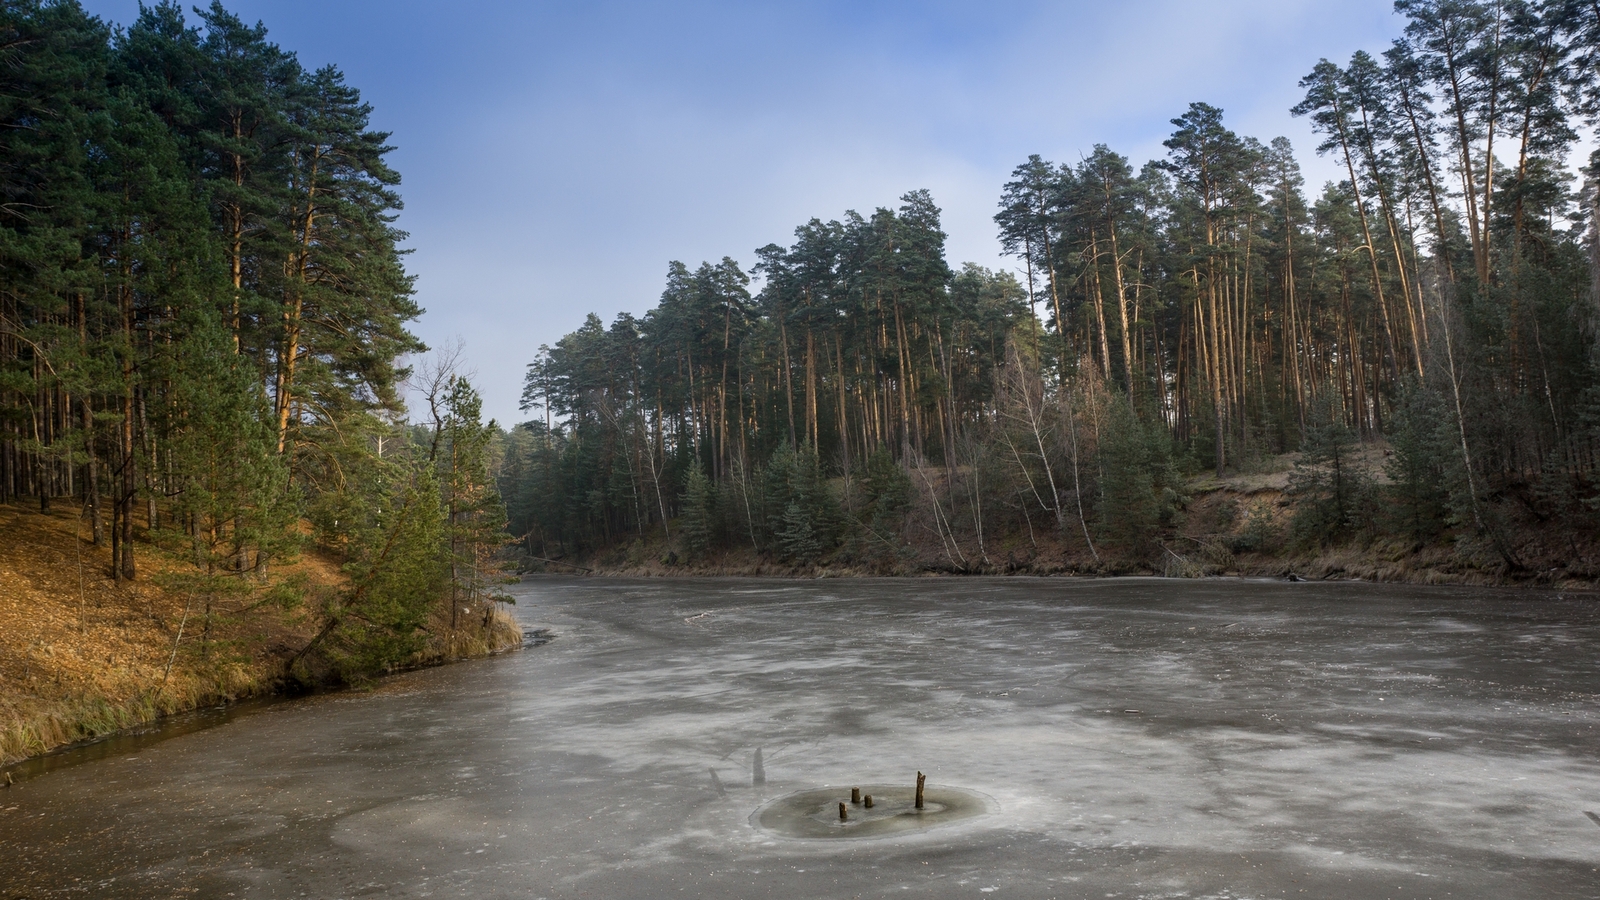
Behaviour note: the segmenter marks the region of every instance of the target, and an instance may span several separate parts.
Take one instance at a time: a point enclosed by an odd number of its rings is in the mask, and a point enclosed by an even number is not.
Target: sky
[[[949,262],[1015,269],[1015,260],[1001,257],[992,216],[1010,171],[1034,152],[1053,162],[1075,162],[1103,142],[1138,165],[1163,155],[1172,120],[1197,100],[1221,107],[1229,128],[1266,141],[1283,134],[1295,144],[1311,191],[1339,175],[1330,160],[1317,158],[1308,124],[1287,111],[1303,96],[1296,84],[1322,56],[1343,63],[1358,49],[1381,52],[1402,29],[1389,0],[1197,0],[920,2],[512,2],[508,0],[229,0],[225,4],[311,68],[334,63],[374,107],[372,127],[392,133],[390,163],[401,172],[408,261],[425,314],[412,327],[433,348],[459,345],[489,415],[508,425],[531,417],[518,409],[523,374],[542,344],[554,343],[593,311],[609,322],[621,310],[641,314],[658,302],[669,261],[735,260],[748,268],[758,246],[787,242],[804,221],[894,205],[908,191],[927,187],[942,210]],[[132,21],[138,0],[82,0],[86,9],[116,24]]]

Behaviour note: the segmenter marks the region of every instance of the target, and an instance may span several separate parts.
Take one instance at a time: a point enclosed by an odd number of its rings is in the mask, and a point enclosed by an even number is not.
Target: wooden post
[[[852,788],[851,803],[859,805],[862,802],[861,797],[861,793],[859,787]]]
[[[873,800],[872,795],[869,794],[864,797],[864,806],[869,809],[873,807]]]
[[[924,809],[924,799],[925,775],[919,771],[917,775],[915,795],[915,808],[919,810]]]
[[[844,801],[838,803],[839,809],[839,818],[841,822],[848,820],[847,804]]]

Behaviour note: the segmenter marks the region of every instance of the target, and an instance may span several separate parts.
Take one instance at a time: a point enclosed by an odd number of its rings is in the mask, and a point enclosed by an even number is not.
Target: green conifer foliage
[[[699,467],[690,467],[681,501],[680,529],[686,552],[690,559],[702,558],[712,545],[716,498],[710,481]]]
[[[481,416],[482,398],[465,377],[450,378],[442,406],[443,418],[436,426],[438,438],[432,458],[442,489],[449,556],[451,629],[460,628],[462,612],[482,612],[486,621],[490,602],[506,602],[505,595],[491,591],[500,570],[495,558],[498,551],[510,540],[504,531],[506,520],[505,507],[490,471],[491,442],[498,428],[493,421],[483,424]]]
[[[910,477],[886,448],[880,448],[868,458],[862,482],[862,504],[860,512],[875,532],[888,535],[898,534],[910,507],[913,487]]]
[[[352,585],[328,607],[318,649],[325,654],[339,678],[354,682],[405,663],[423,648],[430,614],[450,586],[450,556],[447,538],[448,526],[439,482],[428,465],[400,462],[387,467],[393,479],[365,533],[353,544],[354,557],[346,567]]]
[[[1343,414],[1336,403],[1321,404],[1301,446],[1301,457],[1289,479],[1288,492],[1297,501],[1291,529],[1293,540],[1302,547],[1318,547],[1330,544],[1371,526],[1370,480],[1356,463],[1357,444],[1354,432],[1345,423]]]
[[[790,561],[807,564],[817,561],[823,550],[823,545],[818,536],[813,516],[795,499],[787,504],[781,518],[781,526],[776,535],[776,544],[780,558]]]
[[[168,476],[185,487],[173,500],[158,538],[194,566],[162,577],[168,587],[193,599],[200,614],[199,647],[203,657],[220,663],[232,658],[235,648],[219,646],[213,637],[215,627],[261,605],[260,600],[275,600],[277,606],[296,606],[300,596],[291,584],[274,589],[265,582],[271,561],[293,559],[300,541],[292,526],[298,514],[286,467],[277,453],[252,366],[232,352],[227,332],[215,322],[201,322],[173,348],[164,408],[183,411],[184,427],[167,429],[171,435],[164,456]]]
[[[272,557],[295,548],[289,527],[298,517],[285,463],[276,453],[268,416],[250,366],[230,351],[227,333],[215,322],[203,323],[174,348],[169,372],[172,388],[167,397],[168,409],[182,411],[186,427],[174,429],[165,458],[185,490],[175,498],[168,518],[173,530],[186,533],[197,565],[207,573],[252,571]]]
[[[940,213],[927,192],[906,193],[898,206],[803,223],[788,244],[756,249],[757,293],[730,259],[693,268],[672,262],[659,308],[606,329],[594,319],[538,361],[524,397],[546,410],[550,465],[529,476],[587,512],[562,524],[560,545],[582,550],[669,526],[673,490],[690,464],[700,465],[716,491],[743,498],[751,541],[767,553],[805,515],[826,559],[840,540],[859,559],[875,527],[863,462],[887,451],[927,499],[927,530],[952,568],[992,565],[991,538],[1033,554],[1048,538],[1098,559],[1095,532],[1133,557],[1153,555],[1183,503],[1173,458],[1196,459],[1224,483],[1297,448],[1307,455],[1295,478],[1302,545],[1354,540],[1368,530],[1372,449],[1393,442],[1381,525],[1418,543],[1454,541],[1466,559],[1505,569],[1519,567],[1518,530],[1600,505],[1600,435],[1581,420],[1600,377],[1593,346],[1600,246],[1593,220],[1600,174],[1581,184],[1565,169],[1577,139],[1594,137],[1600,12],[1589,3],[1401,0],[1404,31],[1387,52],[1314,63],[1293,113],[1308,117],[1339,177],[1309,198],[1291,142],[1235,134],[1219,107],[1196,102],[1174,119],[1166,155],[1138,168],[1103,144],[1073,166],[1030,155],[1001,188],[996,219],[1002,251],[1016,258],[1023,281],[946,263]],[[823,477],[842,477],[853,515],[830,523],[796,495],[807,478],[800,453],[814,453]],[[1277,547],[1275,513],[1257,510],[1240,542]],[[746,473],[769,459],[756,491]]]
[[[335,67],[306,71],[292,54],[215,1],[192,15],[170,0],[143,6],[131,26],[114,31],[72,2],[17,1],[0,4],[0,504],[32,495],[46,511],[57,498],[81,504],[94,543],[110,538],[113,574],[119,581],[143,577],[135,546],[153,537],[191,566],[162,577],[203,603],[203,653],[224,658],[210,626],[217,618],[265,612],[299,600],[293,586],[274,578],[273,561],[289,561],[302,542],[299,516],[308,517],[324,550],[344,557],[353,584],[347,593],[310,611],[322,634],[296,656],[298,671],[355,677],[409,658],[431,616],[457,621],[461,609],[489,612],[505,517],[491,473],[497,428],[482,422],[478,395],[465,380],[451,383],[427,432],[437,457],[405,441],[398,388],[404,355],[425,349],[405,326],[419,314],[398,245],[399,175],[387,164],[388,136],[369,127],[371,109]]]
[[[1391,423],[1389,437],[1393,451],[1384,464],[1389,483],[1384,489],[1387,527],[1416,541],[1427,541],[1439,536],[1451,522],[1450,487],[1462,467],[1444,397],[1414,385],[1409,390]]]
[[[1148,552],[1161,529],[1172,524],[1184,500],[1183,479],[1174,462],[1170,439],[1163,428],[1141,421],[1123,395],[1115,395],[1108,403],[1103,416],[1097,453],[1098,470],[1100,474],[1099,496],[1096,510],[1099,525],[1107,540],[1135,555]]]
[[[761,497],[764,513],[765,535],[771,540],[785,529],[785,517],[788,509],[795,499],[792,483],[795,478],[797,465],[796,454],[791,446],[784,444],[776,449],[760,472]]]
[[[809,449],[795,450],[783,444],[773,455],[761,475],[763,507],[766,511],[767,529],[774,551],[780,558],[790,561],[813,562],[837,546],[842,517],[838,503],[823,477],[817,457]]]

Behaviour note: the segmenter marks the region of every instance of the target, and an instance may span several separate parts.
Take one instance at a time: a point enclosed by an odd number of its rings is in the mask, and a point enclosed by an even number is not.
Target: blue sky
[[[545,344],[578,326],[586,313],[644,312],[658,299],[669,259],[691,264],[731,256],[748,267],[759,245],[788,241],[796,224],[891,204],[907,190],[927,187],[944,210],[950,260],[1002,267],[991,217],[1007,174],[1032,152],[1058,162],[1076,160],[1101,141],[1138,162],[1162,155],[1170,120],[1197,99],[1222,107],[1230,128],[1265,140],[1287,134],[1300,152],[1310,188],[1337,174],[1328,161],[1315,159],[1307,125],[1287,112],[1300,97],[1296,83],[1323,55],[1343,63],[1355,49],[1383,50],[1402,27],[1389,0],[1153,0],[1142,2],[589,3],[425,2],[406,0],[233,0],[226,5],[247,20],[265,22],[273,39],[310,67],[334,62],[375,107],[374,127],[392,131],[406,208],[402,217],[424,314],[414,329],[434,347],[461,340],[489,415],[515,423],[523,368]],[[132,21],[137,0],[84,0],[85,8],[114,22]]]

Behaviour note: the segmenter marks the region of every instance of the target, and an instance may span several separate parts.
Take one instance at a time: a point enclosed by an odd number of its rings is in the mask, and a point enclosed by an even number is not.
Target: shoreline
[[[318,612],[336,597],[344,581],[337,562],[310,549],[274,571],[277,581],[298,587],[303,599],[293,607],[266,605],[238,608],[220,600],[210,605],[169,585],[165,576],[182,565],[138,536],[139,580],[118,582],[111,578],[109,549],[84,541],[74,509],[42,513],[13,504],[0,504],[0,790],[13,765],[70,746],[150,726],[166,718],[224,705],[295,693],[284,666],[319,630]],[[432,622],[426,647],[395,671],[484,656],[520,645],[522,632],[509,614],[500,609],[479,628],[450,632],[447,623]]]
[[[669,562],[658,558],[629,563],[600,554],[579,560],[589,571],[577,572],[569,560],[549,560],[560,568],[520,573],[523,578],[551,576],[570,578],[741,578],[803,581],[821,579],[1009,577],[1086,579],[1155,578],[1174,581],[1240,579],[1600,593],[1600,582],[1552,569],[1514,573],[1492,572],[1464,565],[1445,548],[1430,548],[1385,560],[1382,547],[1339,548],[1312,555],[1231,554],[1225,550],[1197,560],[1167,553],[1186,564],[1159,570],[1145,563],[1113,559],[1096,560],[1055,547],[1041,559],[978,562],[963,568],[947,560],[913,559],[891,568],[832,564],[797,566],[775,563],[748,552],[728,552],[700,562]],[[157,687],[119,696],[115,690],[84,690],[48,698],[36,696],[24,715],[13,709],[11,721],[0,723],[0,782],[36,761],[165,725],[168,721],[256,703],[271,703],[311,694],[349,690],[351,686],[318,686],[309,691],[294,688],[263,656],[249,664],[206,673],[204,690],[191,682],[181,695]],[[383,674],[380,679],[404,672],[492,656],[525,647],[523,629],[509,612],[500,611],[489,643],[470,647],[458,645],[451,654],[436,648],[415,663]],[[1201,550],[1218,550],[1213,542]]]
[[[828,578],[952,578],[975,577],[1098,578],[1152,577],[1177,581],[1228,578],[1337,583],[1342,582],[1382,584],[1576,591],[1600,593],[1600,581],[1583,577],[1552,575],[1549,570],[1513,576],[1472,569],[1411,568],[1374,559],[1355,560],[1344,554],[1329,554],[1315,557],[1254,559],[1229,567],[1210,567],[1188,572],[1161,571],[1148,566],[1085,563],[1080,565],[1014,566],[976,566],[963,570],[955,567],[927,566],[886,571],[850,566],[790,566],[769,562],[740,563],[608,565],[592,560],[589,573],[562,571],[524,571],[521,576],[562,576],[576,578],[763,578],[805,580]]]
[[[485,659],[524,649],[523,633],[509,614],[502,611],[500,616],[511,621],[515,642],[487,644],[481,652],[450,656],[437,656],[386,672],[365,684],[318,685],[310,689],[296,689],[280,678],[261,689],[225,696],[206,697],[196,703],[146,716],[139,715],[150,708],[148,704],[129,701],[120,705],[107,703],[101,698],[91,698],[89,703],[106,707],[122,714],[121,724],[108,730],[97,730],[24,756],[0,761],[0,789],[46,774],[64,765],[75,765],[80,763],[51,764],[47,761],[94,747],[129,739],[153,743],[218,725],[256,709],[316,696],[342,694],[367,690],[394,677],[418,671]],[[201,719],[218,712],[224,721],[185,728],[186,720]],[[80,730],[104,720],[77,723]],[[504,635],[506,631],[497,629],[493,634]]]
[[[0,790],[54,771],[218,725],[263,708],[310,697],[364,691],[407,673],[489,658],[542,645],[550,639],[544,630],[528,631],[506,610],[495,617],[510,626],[495,633],[515,635],[515,641],[484,646],[480,652],[450,656],[439,655],[387,672],[365,685],[325,685],[297,690],[280,679],[257,690],[199,698],[195,703],[148,714],[153,707],[134,698],[117,705],[100,698],[86,698],[85,705],[96,706],[114,715],[115,727],[103,728],[106,718],[79,719],[79,736],[0,762]],[[897,572],[868,572],[839,567],[782,567],[763,562],[748,566],[646,566],[592,569],[587,575],[570,572],[523,572],[519,580],[555,577],[573,580],[595,578],[686,579],[720,578],[807,581],[830,579],[1058,578],[1092,580],[1141,579],[1214,582],[1227,580],[1382,585],[1410,585],[1451,588],[1496,588],[1514,591],[1561,591],[1600,595],[1600,584],[1571,578],[1560,582],[1497,578],[1484,573],[1409,572],[1410,578],[1380,577],[1393,573],[1380,569],[1373,578],[1344,566],[1310,577],[1281,564],[1276,565],[1258,565],[1202,574],[1174,575],[1148,570],[1105,571],[1000,569],[967,571],[931,569]],[[100,746],[109,748],[105,753],[69,762],[50,762]]]

